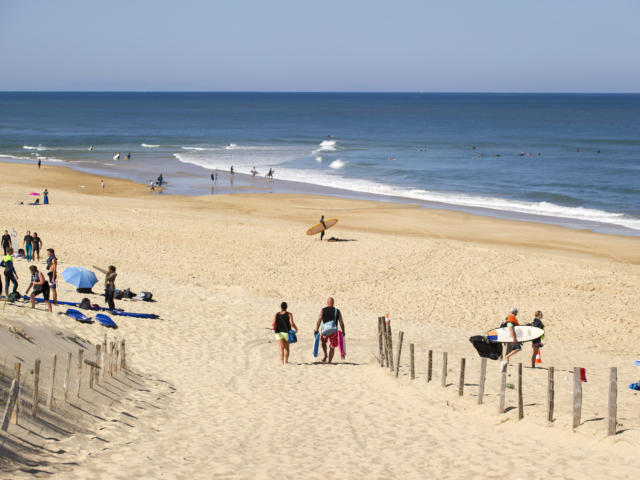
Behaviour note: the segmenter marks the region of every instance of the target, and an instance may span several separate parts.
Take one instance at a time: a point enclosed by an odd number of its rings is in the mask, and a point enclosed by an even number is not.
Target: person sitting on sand
[[[334,307],[334,299],[330,296],[327,301],[327,306],[322,309],[319,316],[314,334],[318,334],[321,324],[325,324],[331,322],[335,322],[336,331],[330,335],[321,335],[321,340],[324,357],[322,362],[326,362],[328,357],[328,362],[331,363],[335,352],[335,348],[338,347],[338,333],[337,331],[338,323],[344,337],[346,335],[342,316],[340,310]],[[327,357],[327,341],[330,345],[330,351]]]
[[[46,261],[47,269],[47,274],[49,279],[50,285],[50,290],[52,291],[53,303],[57,305],[57,289],[56,285],[57,277],[57,264],[58,260],[56,256],[53,248],[47,248],[48,257]]]
[[[297,327],[293,320],[293,315],[287,311],[288,306],[286,302],[282,302],[280,312],[275,314],[273,322],[273,329],[275,333],[275,337],[278,344],[279,356],[281,364],[283,365],[288,362],[290,352],[289,339],[289,333],[291,329],[297,332]]]
[[[35,265],[31,265],[29,269],[31,273],[31,282],[25,293],[27,296],[33,286],[33,291],[31,295],[31,305],[34,310],[35,308],[35,299],[37,295],[42,294],[49,312],[52,312],[52,307],[49,299],[50,289],[49,284],[41,272],[40,273]]]
[[[5,287],[5,296],[8,296],[9,288],[10,283],[13,283],[13,288],[12,292],[15,294],[17,292],[18,284],[18,275],[15,269],[13,262],[13,248],[9,247],[0,265],[4,267]]]
[[[535,368],[537,354],[542,347],[543,346],[542,341],[542,337],[539,338],[532,341],[532,351],[531,364],[532,368]],[[543,315],[542,311],[536,311],[535,314],[534,319],[531,325],[534,327],[540,328],[544,330],[544,325],[542,321]]]
[[[512,308],[505,322],[504,326],[508,327],[513,338],[513,342],[507,344],[506,350],[506,354],[503,361],[501,363],[501,369],[504,369],[508,366],[510,357],[522,350],[522,344],[518,342],[515,334],[514,327],[519,325],[516,315],[518,314],[518,308]]]

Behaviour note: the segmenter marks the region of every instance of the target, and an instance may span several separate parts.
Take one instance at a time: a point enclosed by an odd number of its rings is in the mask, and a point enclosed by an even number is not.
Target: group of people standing
[[[32,233],[28,230],[23,238],[22,247],[24,251],[24,256],[27,261],[40,261],[40,251],[42,247],[42,239],[38,236],[37,232]],[[3,251],[3,255],[7,255],[10,248],[13,254],[14,248],[12,237],[6,229],[1,240]]]

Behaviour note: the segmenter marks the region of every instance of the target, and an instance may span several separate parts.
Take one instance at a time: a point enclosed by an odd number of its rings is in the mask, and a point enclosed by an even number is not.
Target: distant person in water
[[[93,151],[94,148],[92,144],[88,149],[89,151]]]
[[[215,176],[213,172],[211,172],[210,177],[212,184],[216,183],[215,182]]]
[[[121,156],[120,152],[116,152],[118,153],[114,156],[114,160],[120,160]]]
[[[255,166],[254,165],[251,171],[252,176],[255,177],[258,172],[259,171],[257,171]]]
[[[271,168],[269,168],[269,170],[267,174],[267,178],[270,178],[268,179],[273,180],[273,178],[274,170]]]
[[[321,231],[320,240],[322,241],[324,237],[326,229],[327,228],[325,223],[324,220],[324,215],[322,215],[320,221],[320,222],[324,228],[325,229]]]
[[[29,268],[31,273],[31,282],[25,294],[28,295],[33,286],[33,290],[31,296],[30,296],[32,308],[35,309],[35,300],[37,295],[42,294],[49,312],[52,312],[52,307],[49,299],[50,289],[49,284],[41,272],[40,273],[35,265],[31,265]]]
[[[289,339],[289,332],[293,329],[296,333],[298,329],[293,320],[293,315],[287,311],[288,306],[286,302],[282,302],[280,312],[275,314],[272,326],[275,333],[275,338],[278,344],[279,358],[282,365],[288,362],[290,352]]]
[[[163,182],[163,173],[161,173],[157,179],[158,183],[158,186],[162,186]]]
[[[235,171],[234,173],[234,169],[233,164],[230,168],[230,174],[233,175],[234,175]]]
[[[127,153],[126,158],[126,160],[130,160],[131,158],[131,154],[129,153]]]

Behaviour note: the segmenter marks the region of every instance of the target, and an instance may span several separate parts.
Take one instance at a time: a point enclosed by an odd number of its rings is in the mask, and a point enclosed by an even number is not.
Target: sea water
[[[0,93],[0,159],[65,164],[84,171],[127,178],[146,183],[161,173],[168,182],[165,193],[202,195],[222,191],[281,191],[326,193],[358,198],[381,198],[470,211],[494,216],[537,220],[631,235],[640,235],[640,95],[349,93]],[[210,172],[219,172],[218,183],[211,190]],[[263,179],[269,169],[274,169],[275,183]],[[259,173],[255,180],[245,176],[254,166]],[[232,165],[238,176],[226,174]]]

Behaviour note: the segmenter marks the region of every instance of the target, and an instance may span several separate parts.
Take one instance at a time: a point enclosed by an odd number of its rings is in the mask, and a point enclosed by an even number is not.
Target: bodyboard
[[[315,336],[314,344],[313,349],[313,353],[314,357],[317,357],[318,355],[320,340],[320,335],[318,332]]]

